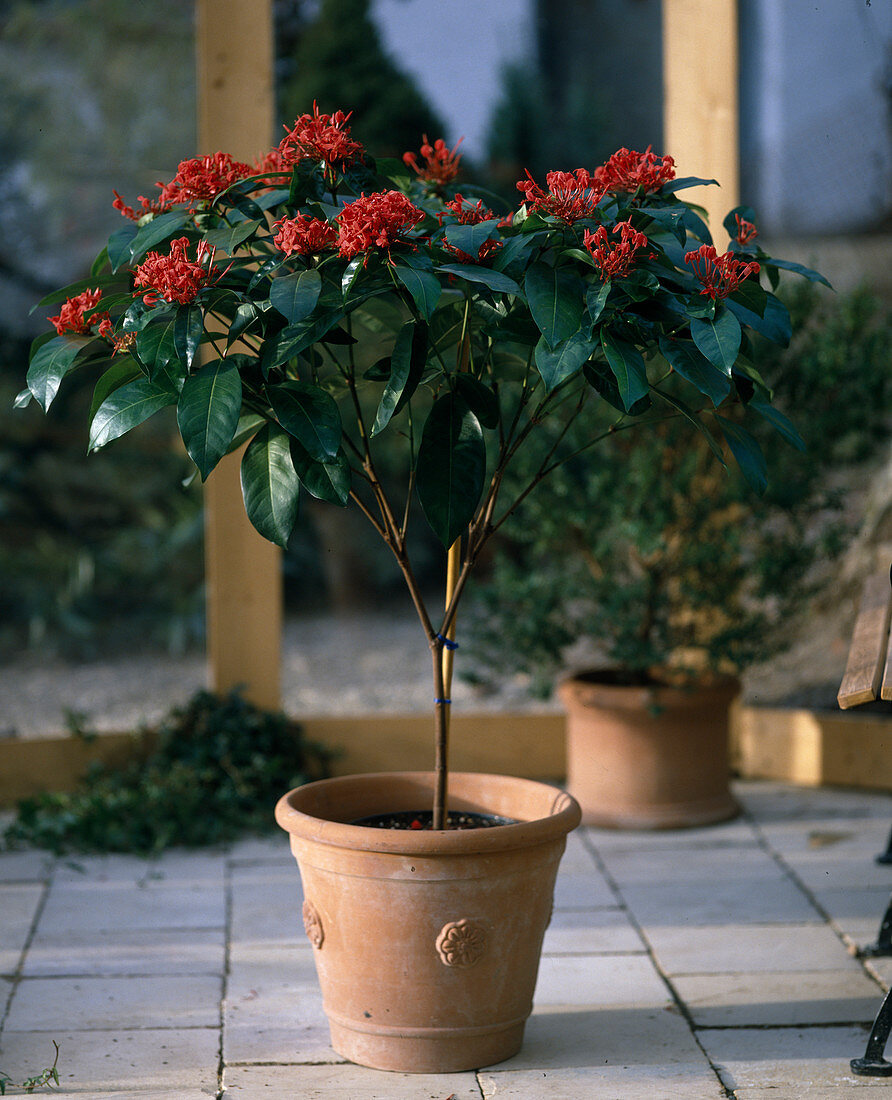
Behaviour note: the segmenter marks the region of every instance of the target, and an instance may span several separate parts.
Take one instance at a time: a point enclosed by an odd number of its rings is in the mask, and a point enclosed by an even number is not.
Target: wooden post
[[[728,211],[739,204],[738,60],[737,0],[663,0],[664,134],[664,150],[675,158],[678,175],[717,179],[721,187],[703,187],[684,192],[683,197],[706,208],[717,251],[725,251],[728,238],[721,224]]]
[[[240,453],[225,457],[205,485],[205,518],[209,678],[212,691],[223,692],[243,684],[246,698],[263,707],[279,708],[281,696],[281,636],[282,614],[281,558],[279,550],[256,533],[243,511],[240,482]],[[250,163],[274,144],[274,62],[272,0],[196,0],[198,147],[200,155],[223,151]]]

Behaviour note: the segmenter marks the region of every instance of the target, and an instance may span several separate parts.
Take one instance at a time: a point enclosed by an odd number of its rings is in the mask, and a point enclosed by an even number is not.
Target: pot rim
[[[334,777],[303,785],[282,796],[276,806],[275,814],[277,823],[296,840],[308,841],[359,850],[414,855],[461,855],[512,850],[561,838],[576,828],[581,819],[581,808],[574,798],[561,788],[547,783],[513,776],[463,772],[450,773],[449,788],[453,795],[468,800],[483,783],[497,782],[514,794],[519,802],[540,801],[542,815],[512,824],[479,829],[424,831],[383,829],[352,824],[348,821],[314,814],[298,807],[343,788],[346,794],[380,785],[417,784],[420,791],[433,791],[434,772],[382,772]],[[501,807],[498,812],[503,816],[515,816]],[[409,807],[384,807],[379,812]]]
[[[661,681],[659,669],[653,672],[654,679],[649,683],[626,683],[611,681],[610,676],[618,671],[614,667],[605,667],[596,669],[581,669],[561,679],[557,686],[558,695],[563,698],[595,698],[619,706],[638,706],[653,702],[680,705],[697,705],[698,700],[723,699],[730,701],[741,692],[741,681],[736,675],[725,673],[714,673],[699,679],[694,678],[683,682],[673,681],[668,674]]]

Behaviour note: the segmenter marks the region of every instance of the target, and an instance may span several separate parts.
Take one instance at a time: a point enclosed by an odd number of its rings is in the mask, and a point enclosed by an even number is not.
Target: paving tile
[[[650,945],[664,972],[670,975],[702,973],[716,974],[779,970],[796,971],[859,969],[858,964],[835,933],[824,923],[792,924],[740,925],[731,923],[698,929],[693,937],[689,927],[657,926],[647,929]]]
[[[303,893],[297,866],[292,859],[290,866],[234,866],[230,877],[231,903],[230,934],[233,942],[283,941],[290,942],[303,939],[302,907]]]
[[[13,974],[18,967],[23,949],[31,932],[37,912],[46,887],[41,883],[0,883],[0,974]]]
[[[558,874],[554,895],[554,904],[556,908],[566,908],[589,909],[599,907],[614,907],[618,904],[616,895],[606,879],[599,871],[593,869],[585,872],[563,871]]]
[[[604,859],[608,872],[622,890],[627,886],[669,884],[707,884],[723,878],[738,881],[769,877],[778,878],[783,874],[771,856],[756,845],[742,846],[730,850],[725,848],[706,848],[683,850],[641,851],[605,854]]]
[[[339,1065],[227,1066],[224,1075],[224,1100],[314,1100],[446,1100],[450,1096],[456,1100],[480,1100],[480,1091],[473,1072],[452,1074],[403,1074],[378,1071],[350,1064]]]
[[[69,933],[103,933],[125,929],[202,928],[223,927],[225,923],[225,897],[222,880],[218,883],[197,882],[190,885],[169,884],[166,880],[149,882],[141,886],[125,881],[104,883],[101,889],[93,882],[52,884],[38,929],[48,936],[59,936]]]
[[[571,1005],[537,1005],[526,1025],[523,1046],[517,1055],[488,1072],[561,1070],[571,1068],[634,1065],[656,1067],[679,1064],[708,1065],[687,1024],[675,1007],[608,1005],[587,1008]]]
[[[0,882],[20,882],[46,880],[52,872],[56,858],[43,851],[35,849],[28,849],[20,851],[0,852]],[[0,833],[3,828],[0,824]]]
[[[295,867],[297,867],[290,849],[289,836],[278,827],[267,835],[246,837],[231,844],[228,851],[228,861],[233,864],[243,863],[253,865],[262,862],[278,862]]]
[[[143,885],[163,883],[189,884],[222,881],[225,868],[226,853],[222,849],[171,849],[160,856],[147,858],[133,855],[119,854],[70,856],[59,861],[54,878],[57,883],[129,883]]]
[[[687,1100],[721,1100],[726,1095],[715,1075],[706,1063],[689,1065],[608,1065],[593,1067],[498,1072],[482,1071],[479,1078],[484,1100],[568,1100],[653,1100],[665,1097],[683,1097]]]
[[[156,1096],[171,1100],[192,1100],[193,1096],[213,1097],[216,1092],[219,1051],[219,1033],[217,1029],[77,1031],[63,1028],[52,1034],[5,1031],[0,1036],[0,1064],[11,1074],[11,1067],[41,1068],[52,1063],[54,1055],[51,1038],[60,1046],[58,1066],[61,1090],[50,1093],[56,1100],[73,1096],[80,1100],[129,1100],[130,1096],[146,1100]]]
[[[857,967],[852,970],[833,971],[759,972],[752,973],[687,975],[673,979],[673,984],[699,1027],[750,1027],[831,1024],[872,1023],[882,996],[875,983]]]
[[[534,1000],[536,1006],[568,1004],[603,1007],[634,1006],[661,1006],[669,1002],[670,994],[646,954],[590,956],[552,955],[541,958]]]
[[[595,857],[589,846],[586,844],[584,830],[578,829],[568,835],[565,849],[560,864],[559,874],[584,874],[597,872],[597,865]]]
[[[312,948],[277,944],[235,945],[232,950],[224,1010],[223,1050],[226,1062],[339,1062],[344,1060],[331,1049],[328,1025],[322,1009],[322,999],[316,976]]]
[[[216,1027],[219,1023],[222,983],[219,978],[199,975],[182,977],[164,976],[139,977],[34,978],[22,980],[16,988],[6,1024],[12,1031],[52,1032],[70,1027],[71,1021],[77,1021],[80,1030],[172,1027],[180,1029],[187,1028]]]
[[[103,933],[57,933],[49,935],[39,930],[30,945],[23,968],[26,977],[123,975],[202,974],[222,975],[225,962],[224,928],[192,929],[117,930]]]
[[[801,923],[820,919],[820,915],[800,889],[779,871],[775,876],[738,879],[725,877],[704,884],[678,883],[634,884],[623,887],[621,895],[635,918],[649,932],[650,927],[683,926],[690,928],[725,925],[730,921],[736,924]]]
[[[645,947],[638,933],[632,925],[624,910],[616,908],[585,910],[555,910],[544,938],[543,954],[595,954],[643,952]]]
[[[850,1071],[849,1061],[864,1054],[869,1027],[839,1027],[700,1030],[698,1037],[727,1087],[734,1090],[750,1088],[773,1089],[778,1100],[810,1096],[810,1090],[829,1087],[842,1090],[840,1098],[847,1095],[845,1090],[864,1084],[889,1085],[888,1079],[858,1077]]]
[[[686,829],[640,830],[602,829],[587,826],[583,831],[584,839],[600,853],[627,851],[687,850],[705,848],[735,848],[742,845],[751,845],[757,841],[757,834],[752,824],[745,818],[739,817],[730,821],[709,826]]]

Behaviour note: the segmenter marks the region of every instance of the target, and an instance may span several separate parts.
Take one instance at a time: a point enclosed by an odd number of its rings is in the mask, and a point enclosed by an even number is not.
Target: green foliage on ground
[[[146,749],[142,757],[119,769],[96,762],[73,793],[45,793],[19,803],[17,817],[4,833],[8,846],[28,844],[56,852],[127,852],[151,856],[173,846],[197,847],[227,842],[246,834],[266,832],[273,828],[273,809],[279,797],[294,787],[327,775],[332,754],[304,737],[301,727],[284,716],[248,704],[237,691],[223,697],[200,691],[182,708],[174,709],[161,724],[154,738],[144,737]]]
[[[753,358],[774,394],[773,404],[792,418],[805,443],[805,452],[796,450],[768,425],[754,430],[766,457],[771,482],[765,495],[757,497],[734,468],[723,470],[702,437],[699,447],[690,445],[690,426],[681,416],[645,433],[633,429],[616,435],[614,446],[578,455],[557,471],[516,511],[488,579],[477,587],[464,665],[475,664],[473,678],[483,681],[518,673],[527,677],[534,695],[548,695],[572,645],[582,640],[599,662],[637,674],[657,665],[692,671],[705,667],[737,671],[780,650],[789,639],[788,627],[827,574],[824,567],[849,543],[853,517],[846,512],[846,470],[884,454],[889,440],[891,311],[864,290],[837,297],[808,285],[786,295],[796,336],[786,350],[761,341]],[[561,444],[570,451],[586,443],[576,431]]]

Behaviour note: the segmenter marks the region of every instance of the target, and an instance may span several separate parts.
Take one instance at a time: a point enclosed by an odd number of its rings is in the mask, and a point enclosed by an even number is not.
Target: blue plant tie
[[[434,701],[436,705],[451,705],[451,698],[435,698]]]
[[[443,644],[444,648],[450,651],[458,650],[460,644],[439,633],[436,636],[439,641]]]

